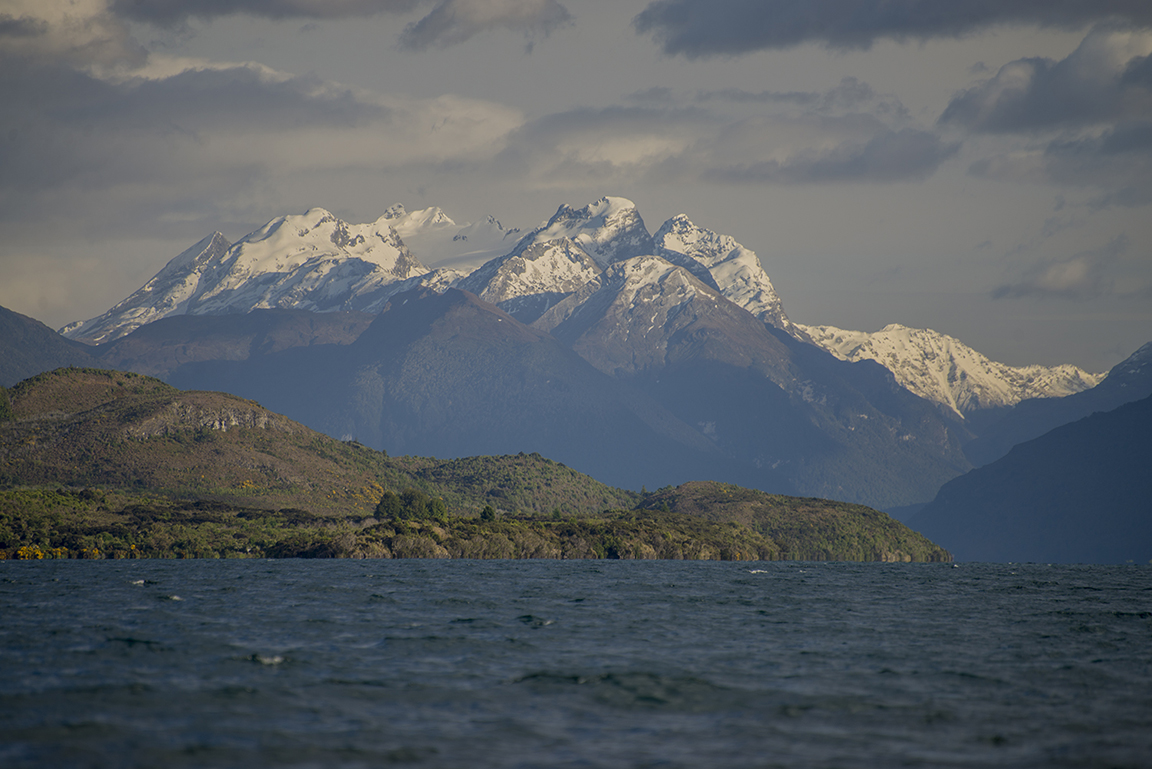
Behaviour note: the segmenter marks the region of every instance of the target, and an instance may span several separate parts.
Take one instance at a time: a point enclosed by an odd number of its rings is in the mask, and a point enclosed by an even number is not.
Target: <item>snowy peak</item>
[[[668,363],[670,351],[695,337],[686,329],[725,323],[716,319],[740,316],[763,331],[763,326],[684,269],[658,256],[644,255],[615,263],[594,280],[547,311],[533,326],[549,332],[570,345],[597,368],[614,375],[629,375]]]
[[[278,217],[237,242],[228,261],[229,269],[237,274],[253,275],[290,272],[319,257],[356,258],[379,267],[401,279],[409,277],[414,273],[428,271],[413,258],[395,230],[383,219],[368,224],[350,225],[323,208],[312,208],[304,214]]]
[[[695,225],[683,213],[666,220],[653,238],[657,252],[674,261],[676,256],[689,258],[707,269],[721,294],[759,319],[775,327],[791,331],[793,325],[784,313],[781,301],[755,253],[738,243],[730,236],[718,234]]]
[[[439,208],[428,208],[408,213],[403,205],[394,205],[385,212],[384,217],[395,230],[414,256],[430,267],[450,268],[470,271],[494,258],[508,253],[520,237],[521,231],[515,228],[508,229],[490,215],[474,223],[459,225]]]
[[[521,322],[530,323],[538,318],[548,308],[597,277],[602,270],[581,248],[567,237],[556,240],[531,244],[510,254],[493,260],[478,269],[458,284],[459,288],[470,291],[486,301],[497,305]]]
[[[917,395],[945,406],[961,416],[981,409],[1013,405],[1027,398],[1061,397],[1092,388],[1104,379],[1105,375],[1088,373],[1072,365],[1014,367],[992,361],[954,338],[928,329],[915,329],[892,323],[875,333],[845,330],[829,326],[799,326],[818,344],[839,358],[850,361],[873,360],[891,370],[899,383]]]
[[[259,308],[289,308],[319,311],[358,309],[378,302],[387,286],[429,272],[412,254],[384,218],[370,224],[350,225],[323,208],[314,208],[300,215],[282,216],[272,220],[231,246],[218,232],[175,258],[142,288],[98,318],[68,326],[61,332],[74,339],[92,343],[107,342],[125,335],[141,325],[170,315],[244,313]]]
[[[562,205],[548,221],[525,236],[515,248],[520,249],[536,243],[568,238],[578,245],[602,267],[639,255],[651,254],[654,250],[652,239],[633,201],[617,197],[604,197],[580,209]]]
[[[91,344],[98,344],[116,339],[154,320],[185,312],[189,301],[195,294],[204,273],[222,261],[232,246],[221,233],[215,232],[172,259],[152,279],[131,295],[101,315],[89,320],[72,323],[59,330],[64,336]]]

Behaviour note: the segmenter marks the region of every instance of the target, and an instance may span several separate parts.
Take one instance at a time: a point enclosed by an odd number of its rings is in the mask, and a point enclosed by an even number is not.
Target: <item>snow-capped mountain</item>
[[[1014,405],[1024,399],[1062,397],[1095,387],[1107,375],[1089,373],[1071,365],[1013,367],[993,361],[952,337],[927,329],[915,329],[892,323],[875,333],[845,330],[830,326],[798,326],[818,344],[842,359],[851,361],[874,360],[892,371],[898,382],[917,395],[946,406],[961,416],[985,408]]]
[[[398,204],[389,208],[382,217],[394,229],[413,255],[429,266],[435,268],[448,268],[460,271],[465,274],[493,259],[507,254],[522,236],[521,230],[517,228],[506,229],[498,220],[491,216],[470,224],[459,225],[439,208],[435,207],[408,212],[403,205]]]
[[[74,322],[59,330],[65,336],[79,341],[95,344],[110,341],[130,333],[141,326],[164,317],[186,313],[190,298],[194,296],[204,272],[221,260],[232,246],[221,233],[215,232],[172,259],[148,283],[101,315],[89,320]]]
[[[657,253],[671,260],[677,255],[687,256],[707,269],[720,292],[728,299],[770,325],[789,331],[793,325],[786,316],[780,299],[756,254],[726,235],[721,235],[694,225],[685,214],[679,214],[666,221],[654,236]]]
[[[748,325],[770,340],[762,325],[685,269],[655,255],[644,255],[616,262],[591,281],[544,313],[532,326],[547,331],[568,344],[597,368],[614,375],[630,375],[674,362],[687,351],[708,347],[706,357],[746,367],[753,363],[744,344]]]
[[[73,339],[95,344],[112,341],[149,322],[172,315],[233,314],[264,308],[379,312],[393,294],[422,286],[441,291],[458,285],[526,322],[558,327],[560,312],[573,319],[583,301],[601,302],[611,284],[615,303],[630,292],[627,312],[637,316],[626,321],[616,312],[622,333],[661,336],[656,326],[676,326],[675,315],[660,309],[674,283],[684,292],[712,290],[761,322],[782,330],[803,342],[815,342],[843,360],[873,359],[889,368],[904,387],[961,415],[1034,397],[1057,397],[1090,388],[1104,377],[1069,366],[1016,368],[993,362],[950,337],[892,325],[875,334],[791,323],[757,255],[730,237],[697,226],[684,214],[670,218],[651,236],[633,201],[606,196],[581,208],[562,204],[551,218],[523,236],[492,218],[460,226],[438,207],[410,211],[394,205],[372,224],[349,225],[320,207],[299,215],[279,217],[232,245],[216,232],[173,259],[143,287],[97,318],[68,325],[61,332]]]
[[[524,323],[531,323],[550,307],[581,288],[599,275],[602,270],[585,252],[567,237],[545,242],[522,242],[510,254],[491,260],[457,283],[456,287],[472,292],[482,299],[498,306]]]
[[[624,198],[616,197],[604,197],[580,209],[562,205],[548,221],[527,234],[517,246],[569,238],[582,248],[602,269],[617,261],[654,253],[654,243],[634,203]]]
[[[387,297],[389,285],[430,272],[409,251],[385,218],[363,225],[349,225],[322,208],[314,208],[303,214],[277,217],[231,246],[218,232],[173,259],[146,285],[99,317],[67,326],[61,332],[72,339],[92,343],[111,341],[148,322],[171,315],[242,313],[263,308],[291,308],[317,311],[374,309]]]

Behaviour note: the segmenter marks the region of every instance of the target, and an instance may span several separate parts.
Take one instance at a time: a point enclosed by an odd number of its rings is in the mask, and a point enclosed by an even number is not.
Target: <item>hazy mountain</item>
[[[65,366],[87,367],[100,365],[91,347],[66,339],[44,324],[34,319],[4,308],[0,306],[0,386],[9,386],[43,371]]]
[[[769,327],[684,270],[657,256],[641,256],[612,264],[602,275],[546,312],[533,326],[549,331],[599,369],[649,394],[688,424],[695,426],[735,462],[781,473],[803,494],[858,501],[881,507],[907,504],[930,498],[940,484],[969,468],[960,448],[964,432],[957,432],[931,405],[898,386],[881,366],[844,363],[815,347]],[[761,481],[744,482],[765,489]]]
[[[348,344],[356,340],[375,318],[374,314],[346,312],[318,313],[305,310],[277,310],[254,310],[244,315],[177,315],[157,320],[111,342],[92,349],[98,356],[103,367],[121,369],[164,378],[183,365],[200,361],[225,361],[244,360],[294,347],[324,344]]]
[[[1099,412],[1013,447],[1005,456],[944,485],[935,499],[908,524],[949,549],[958,560],[1112,563],[1152,562],[1152,395],[1107,412]]]
[[[1080,419],[1098,411],[1108,411],[1152,394],[1152,343],[1148,343],[1110,370],[1105,378],[1096,387],[1061,398],[1032,399],[1020,402],[998,421],[983,429],[977,438],[965,446],[965,453],[974,465],[981,466],[1004,456],[1013,446],[1040,436],[1057,427]]]
[[[176,369],[168,379],[179,387],[223,390],[254,399],[333,436],[352,438],[393,453],[445,456],[538,452],[613,484],[634,487],[641,484],[658,486],[724,469],[723,456],[709,440],[645,396],[604,375],[548,334],[529,328],[497,308],[454,288],[441,293],[425,290],[396,296],[353,344],[298,347],[244,361],[192,363]],[[789,489],[788,484],[772,476],[772,488]]]
[[[1103,381],[1105,374],[1091,374],[1071,365],[1014,367],[992,361],[954,338],[928,329],[915,329],[896,324],[891,324],[874,333],[844,330],[831,326],[800,326],[814,342],[845,361],[874,360],[891,370],[899,383],[918,395],[947,407],[962,417],[981,410],[1010,406],[1028,398],[1059,398],[1091,388]]]

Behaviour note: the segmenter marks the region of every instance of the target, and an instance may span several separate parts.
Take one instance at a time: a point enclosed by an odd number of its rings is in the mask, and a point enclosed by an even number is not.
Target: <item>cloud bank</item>
[[[1046,0],[905,0],[899,3],[881,0],[654,0],[632,22],[637,33],[652,36],[668,55],[683,55],[690,58],[739,55],[759,50],[787,48],[811,41],[840,49],[866,49],[881,39],[914,40],[963,36],[997,25],[1014,24],[1077,29],[1104,19],[1116,19],[1142,26],[1152,26],[1152,5],[1144,0],[1066,0],[1056,3]]]

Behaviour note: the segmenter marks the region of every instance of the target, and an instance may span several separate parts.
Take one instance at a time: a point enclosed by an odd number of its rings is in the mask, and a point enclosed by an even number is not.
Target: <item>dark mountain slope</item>
[[[1152,342],[1145,345],[1111,370],[1103,382],[1091,389],[1061,398],[1032,399],[1021,402],[1007,412],[998,420],[981,428],[978,437],[965,446],[966,455],[974,466],[985,465],[1005,455],[1013,446],[1038,437],[1060,426],[1083,418],[1095,412],[1109,411],[1152,394]]]
[[[355,312],[318,313],[305,310],[261,309],[244,314],[222,315],[179,315],[153,321],[114,341],[93,349],[105,367],[164,377],[182,365],[199,361],[224,360],[244,360],[294,347],[322,344],[347,344],[355,340],[373,320],[373,315]]]
[[[94,350],[86,345],[68,339],[37,320],[4,308],[0,306],[0,386],[10,386],[22,380],[42,372],[65,366],[96,366],[100,363],[93,354]]]
[[[970,468],[960,449],[962,429],[942,416],[937,408],[897,385],[891,374],[877,364],[850,364],[760,321],[682,269],[656,256],[641,256],[611,265],[603,275],[546,312],[533,326],[546,328],[597,367],[649,394],[686,423],[699,429],[740,468],[753,467],[748,475],[729,474],[711,477],[771,491],[768,472],[774,470],[787,477],[801,493],[886,507],[931,499],[941,484]]]
[[[178,386],[224,390],[251,397],[330,435],[349,437],[396,454],[422,454],[446,457],[537,452],[618,486],[661,485],[688,477],[710,477],[725,466],[719,451],[698,432],[643,395],[601,373],[550,336],[519,323],[509,315],[465,292],[449,290],[442,294],[425,290],[399,295],[354,343],[293,349],[247,361],[190,364],[175,371],[169,380]]]
[[[950,549],[958,560],[1112,563],[1131,561],[1143,564],[1152,560],[1152,396],[1110,411],[1095,414],[1014,447],[1005,457],[945,484],[934,501],[909,521],[911,526]]]

